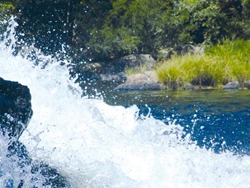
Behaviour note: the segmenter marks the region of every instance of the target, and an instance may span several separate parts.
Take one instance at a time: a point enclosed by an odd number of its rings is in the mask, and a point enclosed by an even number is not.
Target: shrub
[[[225,40],[224,42],[216,45],[206,47],[205,55],[195,55],[189,54],[182,56],[178,57],[174,57],[169,60],[162,63],[156,68],[156,71],[160,81],[168,86],[174,82],[178,83],[183,82],[189,82],[195,85],[204,86],[210,86],[217,87],[230,81],[238,81],[242,88],[245,81],[250,80],[250,61],[249,59],[250,41],[238,40],[233,41]]]

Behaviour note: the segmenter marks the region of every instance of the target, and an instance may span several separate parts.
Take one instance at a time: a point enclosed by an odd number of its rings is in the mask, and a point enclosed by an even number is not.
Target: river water
[[[82,92],[79,86],[69,79],[69,72],[66,66],[50,57],[40,56],[41,65],[29,60],[24,56],[17,55],[13,57],[13,51],[2,42],[0,46],[0,76],[8,80],[16,81],[29,87],[32,97],[32,103],[33,115],[26,130],[21,135],[20,140],[26,147],[31,158],[35,161],[41,161],[58,170],[70,183],[73,188],[89,187],[94,188],[186,188],[219,188],[223,187],[232,188],[248,188],[250,184],[249,125],[249,91],[193,91],[171,92],[110,93],[99,99],[91,99],[87,97],[82,97]],[[9,158],[6,154],[8,145],[4,138],[0,139],[0,187],[16,187],[20,181],[24,180],[23,187],[46,187],[42,183],[42,176],[30,173],[30,167],[20,167],[16,157]]]
[[[246,90],[198,90],[196,91],[153,91],[147,92],[143,91],[131,92],[116,92],[107,95],[105,101],[112,105],[118,105],[129,106],[136,104],[140,109],[142,114],[146,114],[150,112],[152,116],[163,121],[167,124],[170,122],[174,122],[181,125],[187,133],[191,133],[192,140],[196,141],[199,146],[204,147],[208,149],[212,149],[216,152],[220,152],[224,150],[229,150],[239,154],[250,154],[250,95],[250,91]]]

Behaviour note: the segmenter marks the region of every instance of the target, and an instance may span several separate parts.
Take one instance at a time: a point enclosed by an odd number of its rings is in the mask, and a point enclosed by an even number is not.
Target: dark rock
[[[125,83],[118,86],[113,90],[117,91],[126,91],[143,90],[161,90],[161,85],[159,83],[150,81],[142,81],[140,82]]]
[[[52,168],[47,165],[40,162],[33,162],[26,148],[18,139],[27,126],[30,119],[32,115],[31,100],[31,95],[28,87],[22,85],[17,82],[8,81],[0,78],[0,135],[1,139],[7,138],[6,155],[5,157],[12,159],[17,164],[19,168],[15,169],[17,171],[19,170],[23,175],[28,174],[33,174],[34,178],[30,180],[35,185],[32,187],[36,187],[35,184],[42,184],[47,187],[48,186],[56,188],[57,187],[62,187],[69,188],[70,186],[67,181],[65,177],[61,176],[57,170]],[[28,187],[31,182],[27,183],[25,179],[19,181],[17,187]],[[14,187],[14,182],[11,178],[6,180],[6,187]],[[43,177],[43,180],[40,179],[35,177]],[[31,172],[30,172],[28,167],[31,167]],[[0,176],[1,178],[1,171]]]
[[[115,67],[115,71],[118,72],[122,72],[126,69],[124,68],[131,68],[140,70],[142,66],[146,68],[146,70],[151,70],[153,66],[154,66],[156,62],[154,58],[151,55],[147,54],[131,54],[133,55],[128,55],[123,57],[119,59],[114,62],[113,63]]]
[[[99,80],[99,75],[102,73],[103,69],[102,63],[96,62],[87,62],[89,63],[83,62],[85,63],[80,63],[76,65],[73,65],[69,66],[69,70],[72,77],[73,78],[77,77],[77,78],[76,82],[80,83],[87,80]]]
[[[45,181],[43,183],[44,187],[59,188],[69,188],[71,187],[68,182],[66,178],[59,174],[58,170],[54,168],[53,168],[48,165],[44,163],[38,162],[34,162],[32,165],[32,170],[31,170],[33,174],[38,174],[38,176],[41,175],[45,178]]]
[[[230,82],[224,86],[223,85],[223,89],[238,89],[240,85],[239,84],[238,82]]]
[[[143,68],[143,71],[150,70],[152,69],[156,62],[152,56],[148,54],[133,54],[122,57],[118,59],[113,59],[109,61],[105,62],[83,62],[76,65],[69,65],[70,74],[72,78],[76,78],[76,81],[80,86],[83,90],[83,95],[92,96],[96,95],[98,93],[105,93],[108,91],[112,90],[117,86],[122,83],[126,82],[126,76],[124,72],[126,68],[130,68],[134,70],[140,72]]]
[[[90,62],[88,63],[84,62],[86,63],[81,63],[77,64],[77,70],[79,73],[90,72],[95,72],[100,73],[102,69],[102,64],[98,62]]]
[[[173,53],[176,53],[178,55],[183,55],[189,53],[194,54],[195,50],[195,46],[191,45],[187,44],[189,45],[180,46],[182,45],[179,46],[176,46],[176,47],[172,49]]]
[[[27,177],[19,182],[15,182],[16,185],[18,183],[18,187],[30,187],[32,186],[29,185],[34,184],[32,187],[37,187],[37,185],[43,185],[43,187],[50,187],[55,188],[59,187],[64,188],[69,188],[71,187],[68,182],[66,178],[59,174],[58,170],[57,170],[42,162],[36,161],[31,161],[33,160],[29,157],[28,152],[26,148],[22,143],[18,141],[13,141],[8,147],[8,153],[6,157],[11,158],[9,159],[13,158],[13,162],[16,162],[18,167],[14,170],[16,170],[15,174],[16,173],[18,172],[23,174],[24,177],[27,173]],[[15,183],[14,182],[11,178],[7,181]],[[9,187],[13,187],[15,186],[11,186]]]
[[[205,74],[200,74],[202,75],[198,75],[189,82],[192,84],[192,85],[201,87],[202,86],[213,86],[214,84],[214,80],[212,76],[213,75]]]
[[[245,81],[244,83],[244,87],[246,87],[249,91],[250,89],[250,81]]]
[[[194,90],[196,88],[190,83],[186,83],[185,85],[184,83],[183,89],[188,90]]]
[[[28,122],[30,119],[32,115],[31,102],[31,95],[27,86],[22,85],[17,82],[8,81],[1,78],[0,79],[0,132],[4,135],[9,135],[7,136],[11,138],[13,137],[17,139],[18,139],[27,126]]]

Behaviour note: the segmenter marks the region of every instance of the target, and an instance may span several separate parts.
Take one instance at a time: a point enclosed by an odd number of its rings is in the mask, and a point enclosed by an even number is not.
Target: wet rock
[[[10,178],[6,180],[6,187],[28,187],[33,181],[35,188],[35,184],[41,184],[41,181],[44,181],[42,185],[57,188],[55,187],[60,187],[71,188],[67,181],[65,177],[61,176],[57,170],[52,168],[48,165],[41,162],[33,162],[25,146],[18,139],[26,128],[30,119],[32,116],[31,99],[31,95],[28,87],[22,85],[17,82],[10,81],[0,78],[0,139],[6,140],[6,154],[2,157],[6,157],[13,160],[18,166],[17,171],[19,170],[23,175],[28,174],[33,174],[34,178],[31,180],[32,182],[27,182],[27,179],[23,179],[19,182],[15,182],[14,186],[14,180]],[[1,177],[1,173],[5,173],[0,171],[0,179]],[[42,180],[38,178],[42,176]],[[1,159],[0,161],[0,168],[1,166]],[[28,170],[31,169],[31,172]]]
[[[42,175],[45,179],[45,181],[43,183],[44,187],[59,188],[71,188],[71,187],[67,180],[64,176],[60,175],[60,174],[57,169],[53,168],[48,165],[44,163],[38,162],[36,162],[32,164],[32,173],[35,174]]]
[[[105,93],[108,91],[112,90],[120,84],[124,83],[127,78],[124,72],[126,68],[132,69],[137,72],[141,72],[141,70],[145,71],[147,70],[151,70],[153,66],[154,66],[156,62],[152,56],[148,54],[132,54],[120,58],[102,62],[83,62],[76,65],[70,65],[69,67],[70,73],[72,78],[77,78],[76,81],[80,86],[83,90],[83,95],[91,96],[97,93]]]
[[[129,55],[122,57],[114,62],[115,70],[117,72],[121,72],[125,70],[125,68],[132,68],[136,70],[140,70],[143,66],[146,70],[151,70],[153,66],[154,66],[156,62],[154,58],[151,55],[147,54],[132,54],[130,55]]]
[[[245,81],[244,83],[244,87],[246,87],[249,91],[250,89],[250,81]]]
[[[223,89],[238,89],[240,85],[239,84],[238,82],[231,82],[227,83],[224,87],[223,85]]]
[[[143,90],[159,90],[161,89],[161,85],[160,84],[156,82],[146,81],[140,81],[142,82],[129,83],[125,83],[118,86],[113,90],[118,91],[126,91]]]
[[[76,65],[73,65],[69,66],[69,70],[72,78],[73,78],[77,77],[76,82],[81,83],[87,80],[97,80],[99,79],[99,75],[102,73],[103,69],[102,63],[100,62],[87,62],[89,63],[83,62],[85,63],[80,63]]]
[[[185,85],[184,83],[183,89],[188,90],[194,90],[196,88],[190,83],[186,83]]]
[[[8,147],[8,153],[6,157],[13,160],[13,162],[17,163],[17,166],[14,173],[18,173],[22,174],[21,178],[24,177],[18,181],[14,182],[14,179],[9,178],[5,187],[37,187],[38,185],[41,187],[47,187],[58,188],[56,187],[65,188],[69,188],[71,187],[66,178],[60,174],[57,170],[42,162],[38,161],[32,161],[32,160],[29,156],[28,152],[26,148],[22,143],[18,141],[13,141]],[[12,174],[12,171],[8,172]],[[1,162],[0,160],[0,164],[1,166]]]
[[[2,135],[8,135],[9,138],[14,138],[18,139],[27,126],[28,122],[30,119],[32,115],[31,102],[31,95],[28,87],[22,85],[17,82],[8,81],[1,78],[0,79],[0,131]]]
[[[127,90],[125,91],[134,90],[158,90],[162,89],[162,87],[160,83],[158,82],[158,78],[155,72],[153,71],[145,71],[147,72],[135,74],[128,76],[127,81],[123,84],[118,85],[114,90],[116,91]]]

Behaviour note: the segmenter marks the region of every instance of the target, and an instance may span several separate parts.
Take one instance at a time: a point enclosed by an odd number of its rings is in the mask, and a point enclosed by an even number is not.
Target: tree
[[[71,43],[72,55],[73,61],[77,63],[80,62],[87,61],[90,59],[100,59],[99,57],[95,56],[97,54],[93,54],[92,48],[88,43],[92,36],[102,28],[106,15],[112,7],[111,5],[111,1],[107,0],[108,1],[94,0],[82,0],[75,6],[74,10],[73,33],[72,41]]]
[[[88,42],[93,28],[99,28],[102,26],[105,14],[111,7],[110,1],[92,0],[42,0],[38,1],[28,0],[23,1],[19,0],[14,0],[12,4],[15,4],[15,14],[17,17],[17,21],[19,25],[17,29],[20,41],[24,41],[29,44],[33,43],[46,54],[54,54],[61,48],[62,44],[68,45],[72,53],[70,54],[74,61],[80,61],[87,58],[82,49],[87,49],[86,43]]]
[[[15,6],[15,14],[17,17],[17,21],[19,26],[17,28],[17,32],[19,35],[19,40],[29,44],[35,43],[33,44],[40,49],[46,54],[53,54],[60,49],[62,44],[70,41],[72,31],[72,27],[71,23],[72,21],[71,17],[72,13],[71,7],[74,2],[69,0],[58,0],[54,1],[50,0],[42,0],[38,1],[28,0],[25,1],[17,0],[12,2]]]
[[[232,0],[222,1],[212,0],[208,1],[204,0],[184,0],[178,2],[178,6],[176,6],[174,11],[177,15],[178,18],[182,18],[183,19],[182,23],[177,21],[178,27],[182,28],[182,32],[180,36],[180,41],[183,42],[201,43],[204,42],[212,43],[216,43],[221,40],[226,38],[231,39],[235,37],[241,37],[244,31],[241,25],[243,20],[243,5],[241,0]]]
[[[118,57],[124,55],[131,53],[152,53],[156,52],[157,48],[167,45],[171,44],[173,40],[168,40],[175,38],[175,35],[179,32],[176,32],[170,22],[171,5],[171,1],[157,0],[153,1],[147,0],[137,0],[133,1],[127,0],[117,0],[112,2],[113,8],[109,11],[104,24],[100,30],[96,30],[91,37],[89,44],[92,48],[93,53],[107,58],[114,54]]]
[[[54,54],[60,49],[62,44],[69,46],[71,59],[76,64],[80,62],[95,60],[100,61],[106,61],[110,59],[133,53],[148,53],[155,55],[160,48],[168,48],[178,45],[190,43],[197,44],[205,42],[212,43],[216,43],[224,38],[230,39],[235,37],[244,38],[249,38],[250,31],[249,22],[249,9],[250,5],[249,0],[174,0],[156,0],[152,1],[148,0],[109,0],[105,1],[97,0],[41,0],[37,1],[31,0],[8,0],[15,6],[14,13],[17,17],[18,25],[17,32],[19,35],[19,45],[23,41],[29,44],[33,43],[46,54]],[[0,6],[0,12],[4,8],[8,7],[5,2],[4,6]]]

